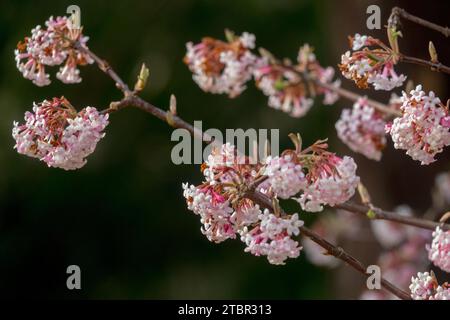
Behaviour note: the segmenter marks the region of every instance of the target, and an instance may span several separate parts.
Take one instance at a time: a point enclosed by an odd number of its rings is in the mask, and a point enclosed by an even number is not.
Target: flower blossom
[[[251,79],[253,68],[256,58],[251,52],[255,45],[255,36],[249,33],[245,32],[239,37],[234,36],[229,42],[225,42],[211,38],[203,38],[199,44],[187,43],[187,52],[184,61],[193,73],[193,79],[203,91],[219,94],[226,93],[231,97],[235,97],[241,94],[246,88],[245,83]]]
[[[302,166],[298,161],[295,161],[295,157],[289,153],[280,157],[268,157],[266,160],[265,174],[269,178],[259,186],[262,190],[270,188],[279,198],[287,199],[295,195],[305,188],[307,183]]]
[[[50,17],[45,24],[46,28],[43,28],[39,25],[31,31],[31,37],[25,37],[24,41],[19,43],[15,52],[15,58],[18,70],[28,79],[38,86],[45,86],[51,83],[48,75],[45,70],[45,66],[54,66],[64,64],[59,70],[56,77],[64,83],[78,83],[82,81],[79,75],[78,65],[92,64],[94,62],[91,57],[72,46],[76,42],[81,48],[87,48],[88,37],[82,35],[80,29],[76,29],[72,28],[70,19],[66,17]]]
[[[297,214],[292,215],[289,219],[280,218],[271,213],[266,209],[259,217],[260,221],[260,225],[250,230],[247,227],[242,230],[241,235],[241,239],[246,245],[245,252],[249,252],[257,256],[265,255],[271,264],[279,265],[283,265],[287,258],[295,258],[299,256],[301,248],[298,244],[298,242],[291,239],[291,235],[299,235],[299,228],[303,225],[303,221],[299,220]]]
[[[439,285],[433,273],[425,272],[424,273],[418,272],[416,277],[411,277],[411,283],[409,287],[411,294],[411,298],[415,300],[450,300],[450,288],[447,284]]]
[[[361,98],[356,102],[354,104],[352,110],[346,109],[342,111],[340,119],[335,124],[338,136],[351,150],[362,154],[368,158],[379,161],[382,155],[382,151],[386,144],[386,137],[385,128],[386,122],[383,120],[382,115],[373,108],[368,105],[367,98]]]
[[[450,145],[449,118],[448,111],[441,103],[440,99],[436,97],[432,90],[427,96],[420,84],[416,89],[411,91],[409,95],[404,92],[402,98],[403,103],[401,107],[402,116],[394,119],[393,122],[386,127],[387,132],[390,133],[396,149],[403,149],[413,159],[421,162],[422,165],[426,165],[435,161],[435,155],[443,150],[444,147]]]
[[[436,227],[436,228],[432,235],[433,239],[431,245],[427,247],[429,260],[433,262],[433,264],[445,271],[450,273],[450,231],[443,231],[440,227]]]
[[[324,104],[333,104],[340,97],[333,91],[316,85],[311,82],[307,82],[299,75],[303,73],[308,74],[308,77],[336,87],[340,86],[340,80],[332,81],[334,74],[334,69],[330,67],[324,68],[319,64],[311,48],[306,44],[300,48],[297,60],[297,65],[293,66],[287,66],[271,59],[265,56],[260,58],[256,64],[253,74],[257,86],[268,98],[268,105],[273,108],[288,113],[293,117],[301,117],[305,115],[313,105],[313,98],[315,94],[324,94]]]
[[[78,113],[63,96],[62,98],[54,98],[50,101],[45,100],[38,104],[34,104],[33,112],[25,112],[25,124],[20,124],[14,121],[14,126],[12,131],[12,135],[16,142],[15,147],[19,153],[42,160],[50,167],[55,167],[67,170],[77,169],[83,167],[87,161],[85,158],[94,151],[99,140],[104,137],[103,131],[108,124],[108,114],[102,115],[94,107],[86,107]]]
[[[357,165],[351,157],[346,156],[343,158],[333,155],[327,155],[311,168],[307,176],[308,184],[303,193],[299,198],[293,198],[299,202],[303,210],[313,212],[323,211],[323,204],[331,206],[342,203],[350,199],[354,194],[360,179],[356,174]]]
[[[395,72],[394,67],[396,60],[393,54],[379,39],[375,39],[369,36],[356,34],[354,37],[350,37],[350,42],[353,52],[347,51],[341,58],[341,63],[339,67],[344,77],[352,80],[356,83],[358,87],[364,89],[368,88],[368,84],[372,84],[375,90],[384,90],[389,91],[397,87],[402,86],[407,77],[403,74],[399,75]],[[382,49],[376,49],[372,50],[367,47],[378,45]]]

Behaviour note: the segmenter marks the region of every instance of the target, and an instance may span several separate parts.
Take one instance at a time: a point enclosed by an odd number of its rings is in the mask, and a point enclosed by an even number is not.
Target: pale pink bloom
[[[363,47],[368,45],[368,36],[366,35],[361,35],[358,33],[356,33],[353,38],[352,41],[352,50],[356,51],[361,49]]]
[[[368,83],[372,84],[375,90],[381,90],[390,91],[395,88],[402,86],[405,80],[406,80],[406,76],[402,74],[398,76],[395,71],[392,63],[387,63],[389,64],[385,64],[381,72],[371,74],[368,78]]]
[[[32,30],[30,37],[26,37],[24,41],[19,43],[15,52],[15,58],[17,67],[24,77],[30,80],[35,84],[39,86],[44,86],[50,84],[49,75],[45,73],[45,66],[53,66],[60,65],[66,61],[65,66],[61,68],[57,75],[58,79],[65,83],[77,83],[81,81],[77,67],[79,65],[84,65],[94,63],[93,59],[88,55],[76,49],[72,46],[71,41],[76,42],[82,47],[87,48],[88,37],[83,36],[81,32],[71,29],[70,19],[66,17],[51,17],[46,22],[46,29],[38,26]]]
[[[293,215],[288,219],[277,217],[271,213],[266,209],[263,214],[260,215],[260,225],[250,230],[246,227],[241,232],[241,239],[246,245],[245,252],[249,252],[256,256],[266,255],[269,263],[277,265],[284,265],[287,258],[295,258],[299,256],[301,248],[298,246],[298,242],[291,239],[291,235],[299,235],[299,228],[303,225],[303,221],[299,220],[297,214]]]
[[[278,157],[279,156],[273,157],[269,156],[266,160],[265,174],[269,178],[261,184],[260,188],[264,190],[263,194],[270,190],[277,196],[283,199],[287,199],[295,195],[305,188],[307,183],[304,172],[302,170],[302,165],[297,161],[295,161],[295,155],[288,154]]]
[[[67,170],[77,169],[83,167],[87,161],[85,158],[93,152],[99,140],[104,137],[105,133],[103,131],[108,124],[108,114],[102,115],[94,107],[87,107],[77,113],[67,100],[63,98],[55,98],[51,101],[44,100],[41,104],[35,104],[33,108],[33,112],[26,112],[25,117],[25,124],[20,125],[15,121],[12,133],[13,137],[16,141],[15,147],[19,153],[34,157],[46,162],[49,167],[55,167]]]
[[[436,266],[447,272],[450,272],[450,231],[443,231],[440,227],[436,227],[435,231],[432,233],[433,239],[431,245],[427,245],[428,257],[433,263]]]
[[[250,51],[254,46],[255,38],[252,34],[245,32],[239,37],[230,42],[224,42],[210,38],[204,38],[199,44],[187,43],[187,52],[184,61],[192,72],[194,81],[198,84],[200,88],[206,92],[221,94],[226,93],[232,98],[241,94],[246,88],[245,83],[252,78],[253,66],[256,61],[256,57]]]
[[[293,198],[299,202],[303,210],[313,212],[323,211],[323,205],[333,206],[337,204],[344,203],[352,197],[359,182],[359,178],[356,174],[357,165],[351,157],[345,156],[343,159],[333,155],[323,161],[319,161],[319,163],[308,175],[309,184],[299,198]]]
[[[442,119],[446,118],[448,114],[447,110],[441,106],[440,100],[431,92],[427,95],[422,90],[422,86],[418,85],[416,89],[411,91],[409,95],[404,92],[402,97],[403,103],[401,107],[402,116],[394,119],[392,125],[387,126],[387,130],[390,134],[394,143],[395,149],[403,149],[412,159],[420,161],[422,165],[430,164],[435,161],[435,155],[443,150],[444,147],[450,145],[450,135],[449,128],[441,124]]]
[[[415,300],[450,300],[450,289],[447,284],[441,285],[438,284],[436,279],[432,273],[424,272],[425,273],[418,272],[416,277],[411,277],[411,283],[409,287],[411,294],[411,298]]]
[[[342,111],[340,119],[335,124],[338,136],[351,150],[362,154],[368,158],[379,161],[382,155],[382,150],[386,144],[386,137],[385,128],[386,122],[383,120],[382,115],[373,108],[368,105],[367,98],[361,98],[356,102],[354,104],[352,110],[346,109]]]

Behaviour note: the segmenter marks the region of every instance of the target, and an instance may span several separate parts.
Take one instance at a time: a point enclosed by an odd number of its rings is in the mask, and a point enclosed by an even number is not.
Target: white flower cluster
[[[344,202],[350,199],[354,194],[357,186],[360,180],[356,173],[357,166],[353,159],[347,156],[340,158],[335,156],[331,163],[327,163],[321,167],[316,169],[315,175],[309,175],[309,184],[299,198],[293,198],[299,202],[303,210],[311,212],[318,212],[323,210],[323,205],[333,206]]]
[[[450,288],[443,286],[438,285],[434,275],[427,272],[422,273],[418,271],[417,277],[411,277],[411,283],[409,287],[411,294],[412,299],[417,300],[450,300]]]
[[[434,156],[442,151],[444,147],[450,145],[450,136],[449,127],[447,126],[448,114],[444,108],[440,106],[441,102],[431,90],[428,95],[422,90],[421,84],[409,93],[409,95],[403,92],[401,110],[403,114],[401,117],[395,118],[391,126],[386,127],[393,140],[395,149],[403,149],[413,159],[421,162],[422,165],[426,165],[435,161]]]
[[[303,221],[299,220],[297,214],[292,215],[289,220],[277,217],[266,209],[259,217],[260,221],[261,221],[259,226],[249,231],[248,228],[244,228],[241,233],[241,239],[247,246],[245,251],[257,256],[265,255],[271,264],[280,265],[284,265],[287,258],[295,258],[299,256],[301,248],[298,246],[298,242],[291,239],[291,236],[300,234],[299,228],[303,225]]]
[[[367,47],[378,43],[376,40],[365,35],[355,34],[355,36],[351,38],[351,44],[353,52],[347,51],[341,58],[340,68],[343,75],[348,79],[352,80],[361,88],[367,88],[369,83],[373,86],[375,90],[384,90],[389,91],[397,87],[402,86],[407,77],[403,74],[399,75],[395,72],[393,62],[381,55],[377,56],[378,52],[369,50],[368,51]]]
[[[60,65],[65,62],[64,66],[60,67],[57,78],[65,83],[78,83],[82,80],[79,74],[78,65],[83,65],[90,64],[94,62],[90,56],[79,51],[72,47],[70,41],[77,41],[80,46],[87,48],[86,44],[89,38],[78,33],[71,29],[70,19],[66,17],[51,17],[46,22],[46,29],[38,26],[32,30],[31,37],[27,37],[24,42],[19,43],[15,52],[15,58],[17,67],[24,77],[30,80],[38,86],[45,86],[51,83],[48,75],[45,71],[45,66],[53,66]]]
[[[338,136],[351,150],[362,154],[368,158],[379,161],[382,155],[382,150],[386,144],[385,122],[380,114],[373,108],[368,105],[367,98],[361,98],[356,102],[354,104],[352,110],[346,109],[342,111],[340,119],[335,124]]]
[[[193,79],[200,87],[203,91],[220,94],[225,93],[231,97],[235,97],[242,93],[246,88],[245,83],[251,79],[254,65],[256,58],[249,49],[254,48],[255,36],[249,33],[245,32],[241,36],[229,44],[208,38],[197,44],[187,43],[187,53],[185,57],[185,62],[193,73]]]
[[[267,157],[266,161],[265,174],[269,178],[259,186],[265,194],[269,187],[273,193],[278,197],[283,199],[287,199],[297,194],[306,187],[307,183],[301,164],[294,161],[292,155],[288,154],[280,157]]]
[[[433,264],[445,271],[450,273],[450,231],[444,231],[438,226],[432,234],[433,238],[431,245],[427,247],[429,260],[433,262]]]
[[[94,151],[99,140],[104,137],[105,133],[103,131],[108,124],[108,114],[102,115],[94,107],[87,107],[78,113],[76,111],[64,109],[66,100],[54,98],[53,101],[44,101],[39,104],[35,104],[33,108],[33,112],[26,112],[25,117],[25,124],[19,125],[16,121],[11,134],[16,141],[15,147],[19,153],[42,160],[50,167],[55,167],[67,170],[73,170],[83,167],[88,160],[84,159]]]

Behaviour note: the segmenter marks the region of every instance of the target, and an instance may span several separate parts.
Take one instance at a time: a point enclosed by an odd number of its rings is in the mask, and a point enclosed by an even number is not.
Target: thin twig
[[[399,55],[399,60],[406,63],[414,64],[429,67],[432,71],[441,72],[445,73],[450,74],[450,67],[447,66],[439,62],[434,62],[414,57],[407,56],[402,54]]]
[[[357,204],[352,202],[348,202],[336,205],[335,208],[342,209],[351,212],[360,214],[368,217],[367,213],[371,210],[371,219],[387,220],[395,222],[413,226],[425,229],[434,230],[439,226],[442,230],[450,230],[450,225],[442,223],[432,221],[418,218],[402,216],[394,212],[390,212],[376,207]]]
[[[428,21],[419,17],[413,15],[409,13],[405,10],[401,8],[397,7],[393,7],[391,13],[391,19],[396,16],[408,20],[417,24],[438,32],[442,34],[446,37],[450,37],[450,29],[446,26],[444,27]]]

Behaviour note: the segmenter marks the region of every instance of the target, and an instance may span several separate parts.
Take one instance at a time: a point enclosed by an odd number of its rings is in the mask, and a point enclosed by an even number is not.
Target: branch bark
[[[391,13],[391,20],[395,17],[399,17],[405,19],[422,26],[441,33],[442,34],[446,37],[450,37],[450,29],[446,26],[444,27],[428,21],[419,17],[413,15],[409,13],[405,10],[401,8],[397,7],[393,7]]]

